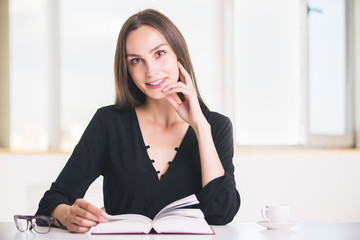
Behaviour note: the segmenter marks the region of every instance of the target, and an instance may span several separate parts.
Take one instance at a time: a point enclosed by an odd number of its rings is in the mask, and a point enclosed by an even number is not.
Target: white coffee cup
[[[276,223],[285,223],[290,221],[290,206],[286,204],[268,204],[270,205],[266,205],[261,211],[262,216],[265,221]]]

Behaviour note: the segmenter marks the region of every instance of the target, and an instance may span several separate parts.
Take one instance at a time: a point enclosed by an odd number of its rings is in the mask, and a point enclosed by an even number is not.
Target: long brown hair
[[[141,105],[145,102],[146,96],[137,87],[133,81],[128,71],[126,57],[127,57],[126,50],[126,41],[128,34],[132,31],[137,29],[142,26],[147,25],[156,29],[163,34],[165,38],[175,53],[179,62],[182,64],[191,77],[197,94],[200,105],[203,111],[209,110],[208,109],[201,97],[197,87],[196,79],[186,41],[179,30],[171,20],[161,13],[152,9],[147,9],[133,15],[125,22],[120,31],[118,38],[115,56],[114,70],[115,74],[115,82],[116,94],[115,105],[122,109],[134,108]],[[180,92],[179,96],[182,101],[184,101],[184,96]]]

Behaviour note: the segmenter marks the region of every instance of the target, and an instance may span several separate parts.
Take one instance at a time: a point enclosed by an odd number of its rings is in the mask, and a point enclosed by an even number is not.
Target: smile
[[[164,83],[166,79],[167,78],[163,78],[152,82],[146,83],[150,88],[155,89],[161,87]]]

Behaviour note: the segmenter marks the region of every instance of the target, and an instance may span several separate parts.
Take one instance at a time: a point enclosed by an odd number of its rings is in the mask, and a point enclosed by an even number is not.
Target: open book
[[[203,212],[199,209],[191,208],[182,208],[188,206],[195,205],[199,203],[195,195],[192,195],[176,201],[166,206],[155,216],[153,220],[145,216],[138,214],[124,214],[111,216],[109,214],[107,223],[99,223],[93,230],[92,234],[130,234],[139,233],[137,234],[146,233],[144,234],[150,233],[153,228],[156,233],[189,234],[214,234],[212,229],[205,220]]]

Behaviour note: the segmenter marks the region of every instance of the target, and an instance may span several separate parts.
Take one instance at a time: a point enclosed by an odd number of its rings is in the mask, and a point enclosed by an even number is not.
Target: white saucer
[[[265,221],[259,221],[258,224],[265,227],[270,230],[287,230],[294,226],[298,224],[298,222],[294,221],[287,222],[283,223],[277,223]]]

